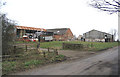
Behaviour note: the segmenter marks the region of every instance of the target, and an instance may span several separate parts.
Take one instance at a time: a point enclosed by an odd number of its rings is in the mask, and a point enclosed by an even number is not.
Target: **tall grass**
[[[38,51],[34,50],[29,50],[26,52],[23,50],[25,49],[18,51],[16,51],[20,53],[11,54],[11,56],[10,57],[2,58],[3,59],[2,64],[2,72],[3,76],[5,74],[7,74],[19,71],[23,71],[24,70],[33,68],[39,66],[55,62],[59,62],[67,59],[66,58],[64,55],[62,55],[58,54],[60,55],[56,55],[56,53],[54,52],[49,52],[45,51],[46,55],[45,53],[45,58],[43,54],[44,53],[39,53]]]

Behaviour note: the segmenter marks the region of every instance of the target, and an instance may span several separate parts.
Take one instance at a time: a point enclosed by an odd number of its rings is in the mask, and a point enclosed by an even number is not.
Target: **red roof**
[[[14,26],[18,29],[20,29],[31,30],[44,31],[46,31],[46,29],[40,28],[29,27],[23,26]]]

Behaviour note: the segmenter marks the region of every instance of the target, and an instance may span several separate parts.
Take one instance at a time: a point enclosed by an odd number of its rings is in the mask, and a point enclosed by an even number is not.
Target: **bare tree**
[[[117,30],[115,29],[111,29],[111,34],[115,36],[116,36],[117,32]]]
[[[5,14],[1,14],[1,17],[0,17],[2,20],[2,54],[8,54],[12,52],[13,50],[12,51],[13,47],[13,43],[15,39],[15,32],[14,28],[15,30],[14,25],[15,25],[14,21],[11,20],[7,18]]]
[[[103,11],[106,11],[110,13],[111,14],[115,13],[120,12],[120,0],[92,0],[90,4],[92,7],[99,9]]]
[[[112,36],[113,40],[114,41],[117,34],[117,30],[115,29],[111,29],[110,32],[111,33],[113,37]]]
[[[13,27],[17,24],[12,20],[9,19],[5,16],[7,15],[0,12],[0,25],[1,23],[0,27],[3,29],[1,30],[2,36],[2,54],[8,54],[14,51],[12,50],[13,48],[13,43],[15,39],[15,28]],[[0,3],[0,10],[2,6],[6,4],[1,2]]]

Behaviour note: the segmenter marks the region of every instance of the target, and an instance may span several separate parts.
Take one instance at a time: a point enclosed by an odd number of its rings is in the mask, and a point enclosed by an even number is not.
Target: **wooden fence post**
[[[43,54],[44,58],[46,57],[45,52],[44,50]]]
[[[62,47],[64,50],[64,45],[65,45],[63,42]]]
[[[38,44],[37,45],[37,50],[40,46],[40,43]]]
[[[27,51],[27,44],[26,46],[26,53]]]
[[[57,56],[58,54],[58,53],[57,49],[54,49],[54,52]]]
[[[14,46],[14,50],[13,50],[15,54],[16,52],[16,46]]]
[[[56,50],[54,48],[54,52],[56,55]]]
[[[58,52],[56,48],[56,55],[58,55]]]
[[[49,50],[49,46],[48,48],[48,52],[51,52]]]

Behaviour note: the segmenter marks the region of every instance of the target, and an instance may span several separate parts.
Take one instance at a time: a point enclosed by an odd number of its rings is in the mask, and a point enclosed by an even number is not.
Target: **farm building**
[[[46,30],[42,28],[36,28],[32,27],[20,26],[15,26],[16,30],[17,39],[18,38],[23,38],[23,35],[28,34],[29,36],[34,34],[35,32],[39,32],[44,31],[45,33]]]
[[[90,41],[94,42],[97,41],[107,42],[114,41],[113,35],[109,34],[110,33],[103,32],[96,30],[92,29],[94,30],[92,30],[83,34],[83,37],[84,41]]]
[[[58,28],[54,29],[47,29],[48,32],[53,32],[54,34],[53,36],[53,40],[58,41],[69,41],[73,39],[73,34],[71,30],[69,29],[71,28]]]
[[[79,35],[77,39],[80,40],[82,39],[82,35]]]
[[[46,32],[46,29],[40,28],[29,27],[23,26],[15,26],[16,31],[15,29],[16,33],[16,38],[18,39],[22,39],[26,37],[27,38],[28,36],[28,39],[33,40],[33,39],[37,39],[38,41],[38,37],[40,34],[41,38],[40,36],[41,41],[46,41],[44,40],[48,41],[48,38],[51,38],[52,40],[53,33],[51,32]]]

